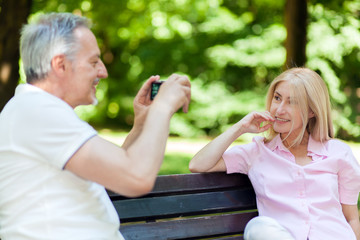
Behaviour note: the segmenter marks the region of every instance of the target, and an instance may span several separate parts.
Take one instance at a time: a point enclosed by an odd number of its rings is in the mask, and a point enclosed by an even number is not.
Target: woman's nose
[[[276,112],[279,116],[280,115],[285,113],[285,103],[283,102],[281,102],[278,106],[277,110],[276,108]]]

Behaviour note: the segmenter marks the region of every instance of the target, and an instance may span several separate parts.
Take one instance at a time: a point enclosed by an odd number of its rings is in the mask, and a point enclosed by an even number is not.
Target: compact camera
[[[151,92],[150,99],[153,100],[157,94],[160,88],[160,87],[162,83],[163,85],[164,81],[156,81],[152,83],[151,86]]]

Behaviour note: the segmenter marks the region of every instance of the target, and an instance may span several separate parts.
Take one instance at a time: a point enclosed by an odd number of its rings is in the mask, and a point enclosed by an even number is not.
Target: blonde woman
[[[225,171],[229,173],[240,172],[249,176],[256,193],[259,216],[248,223],[244,234],[245,240],[264,239],[269,240],[273,239],[280,240],[290,239],[303,240],[335,240],[344,239],[349,240],[360,239],[360,227],[357,203],[360,187],[360,167],[349,146],[339,140],[334,139],[330,102],[327,88],[321,77],[315,72],[306,68],[292,68],[279,75],[271,84],[267,96],[267,111],[250,113],[199,151],[190,162],[189,167],[192,172],[208,172]],[[230,145],[241,135],[247,133],[261,133],[266,131],[270,132],[266,138],[258,136],[254,137],[252,143],[235,146],[227,150]]]

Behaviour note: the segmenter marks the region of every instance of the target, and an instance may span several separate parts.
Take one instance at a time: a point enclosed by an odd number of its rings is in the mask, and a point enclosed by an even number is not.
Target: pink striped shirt
[[[294,156],[283,144],[279,135],[268,143],[264,144],[264,138],[258,136],[254,138],[252,143],[232,147],[223,154],[228,173],[240,172],[248,175],[256,192],[259,215],[272,217],[288,230],[298,240],[349,240],[356,239],[355,235],[343,214],[341,204],[356,205],[360,189],[360,167],[349,146],[339,140],[333,139],[324,143],[318,142],[309,137],[308,148],[308,154],[313,160],[310,164],[303,166],[296,164]]]

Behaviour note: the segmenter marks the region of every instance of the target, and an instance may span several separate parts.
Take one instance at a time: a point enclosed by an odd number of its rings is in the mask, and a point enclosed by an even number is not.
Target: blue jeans
[[[258,216],[249,221],[245,228],[244,235],[244,240],[294,240],[294,239],[291,234],[274,219],[269,217],[263,216]]]

